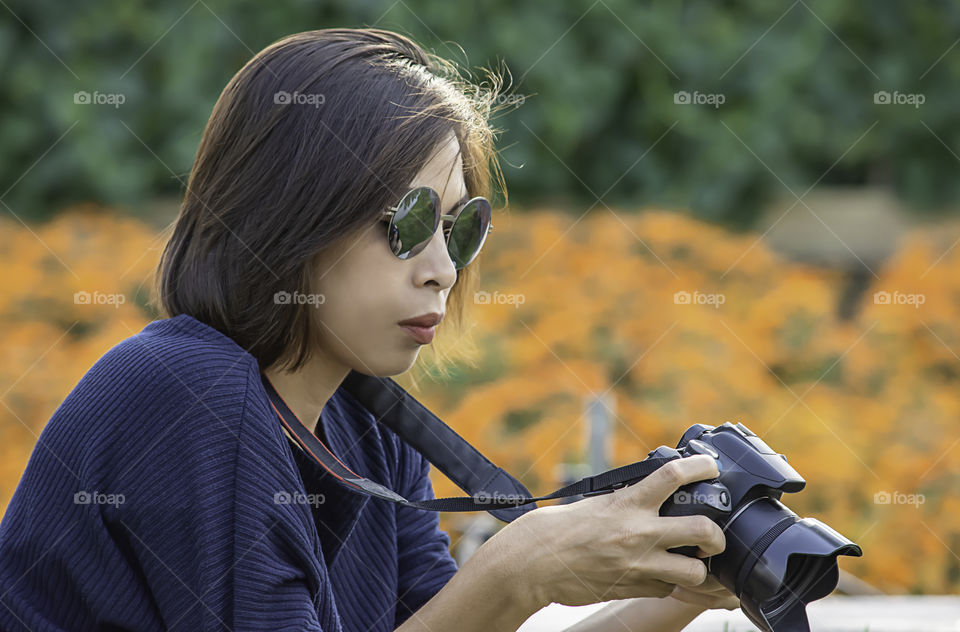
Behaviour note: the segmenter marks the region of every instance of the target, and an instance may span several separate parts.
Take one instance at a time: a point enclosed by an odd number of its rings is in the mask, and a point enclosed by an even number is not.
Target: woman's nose
[[[445,237],[443,233],[444,227],[442,223],[432,237],[429,244],[419,256],[424,259],[425,267],[424,274],[428,276],[428,280],[434,280],[444,289],[452,287],[457,277],[456,267],[449,254]]]

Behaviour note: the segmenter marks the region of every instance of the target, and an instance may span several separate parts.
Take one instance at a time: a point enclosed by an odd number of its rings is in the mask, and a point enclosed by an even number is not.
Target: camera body
[[[650,457],[686,457],[703,454],[716,459],[720,473],[716,479],[695,482],[681,487],[660,509],[660,516],[705,515],[722,527],[732,519],[732,508],[761,495],[779,500],[784,492],[800,492],[807,483],[788,462],[785,456],[774,451],[743,424],[727,422],[716,428],[705,424],[695,424],[686,430],[676,448],[661,446],[649,453]],[[679,547],[670,551],[695,556],[696,547]]]
[[[705,453],[718,461],[719,475],[714,479],[695,482],[681,487],[659,509],[661,516],[705,515],[725,530],[726,548],[722,553],[704,559],[709,573],[740,598],[743,611],[754,624],[769,632],[809,631],[805,605],[830,593],[837,585],[839,574],[836,559],[838,555],[862,556],[861,548],[819,520],[799,517],[779,501],[784,493],[800,492],[807,483],[787,461],[785,456],[776,452],[743,424],[727,422],[718,427],[697,423],[686,430],[676,448],[661,446],[649,453],[650,457],[688,457]],[[695,557],[697,547],[685,546],[668,551]]]

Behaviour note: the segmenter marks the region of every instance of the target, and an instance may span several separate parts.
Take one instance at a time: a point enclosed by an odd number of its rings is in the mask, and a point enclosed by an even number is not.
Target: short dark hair
[[[498,131],[488,123],[503,84],[502,76],[487,69],[487,79],[479,86],[463,78],[453,63],[427,52],[406,36],[384,30],[335,28],[301,32],[278,40],[253,57],[226,85],[214,107],[199,145],[183,201],[157,267],[152,301],[163,318],[186,313],[228,335],[256,358],[262,370],[279,363],[295,371],[311,357],[319,329],[313,304],[279,304],[273,298],[278,291],[311,293],[314,258],[339,239],[371,225],[382,209],[397,201],[432,153],[454,132],[460,144],[465,182],[470,195],[490,197],[493,184],[507,197],[493,144]],[[447,315],[457,335],[463,327],[464,305],[476,288],[478,259],[460,272],[448,300]]]

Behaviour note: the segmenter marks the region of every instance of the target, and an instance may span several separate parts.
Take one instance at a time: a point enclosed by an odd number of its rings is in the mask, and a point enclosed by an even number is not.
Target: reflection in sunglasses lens
[[[424,188],[418,188],[408,193],[401,201],[394,219],[394,225],[398,233],[399,250],[394,250],[399,258],[406,259],[419,253],[426,246],[436,229],[436,208],[434,197]],[[405,245],[409,245],[409,250],[404,251]]]

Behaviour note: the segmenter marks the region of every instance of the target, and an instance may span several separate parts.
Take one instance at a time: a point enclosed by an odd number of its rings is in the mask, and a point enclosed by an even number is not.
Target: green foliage
[[[207,117],[224,84],[257,51],[287,34],[314,28],[373,25],[398,31],[469,68],[506,61],[524,105],[500,116],[502,159],[512,201],[565,201],[577,215],[590,206],[656,204],[690,207],[701,217],[737,225],[747,225],[770,196],[805,192],[813,183],[889,185],[912,204],[924,208],[944,207],[957,199],[960,126],[952,92],[960,75],[960,47],[953,48],[960,23],[960,5],[946,2],[914,3],[816,0],[794,3],[637,2],[630,0],[454,3],[447,0],[261,3],[250,0],[212,0],[144,5],[117,0],[82,3],[19,0],[0,19],[0,199],[21,217],[42,218],[71,201],[90,200],[135,208],[153,195],[181,195]],[[920,106],[873,103],[877,91],[924,95]],[[73,103],[78,91],[125,96],[120,106]],[[678,91],[723,96],[720,106],[674,103]]]

